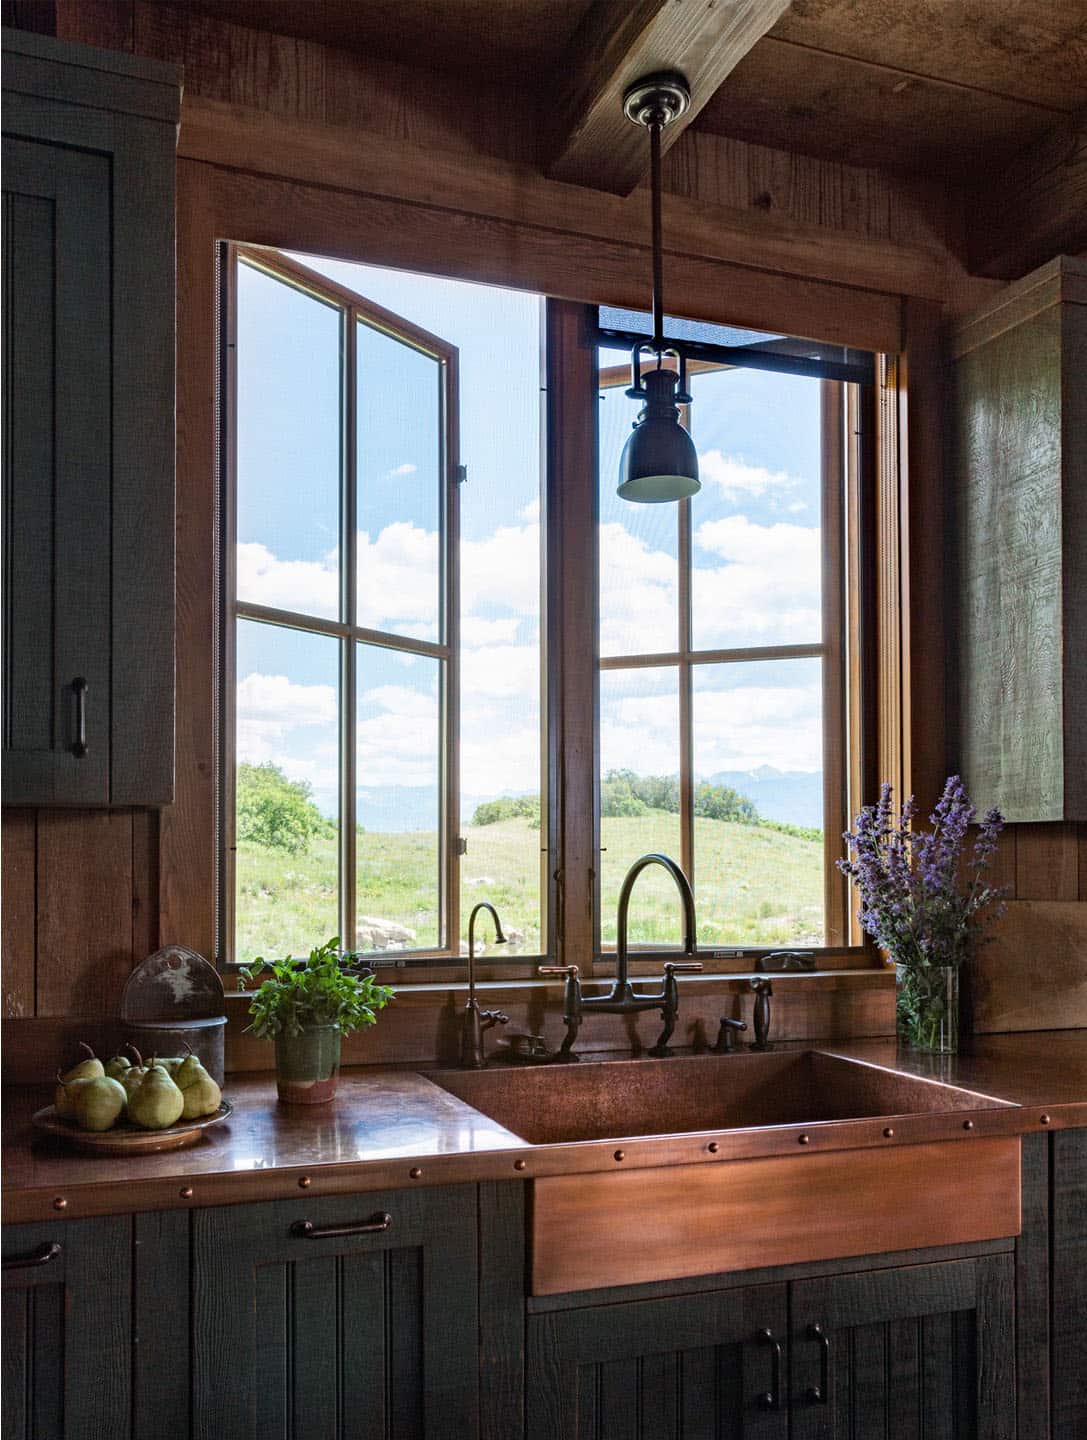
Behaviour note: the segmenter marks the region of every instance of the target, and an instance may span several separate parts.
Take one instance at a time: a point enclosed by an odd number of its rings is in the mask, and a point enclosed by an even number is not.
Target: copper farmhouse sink
[[[1010,1237],[1020,1229],[1020,1140],[1003,1125],[1006,1102],[940,1083],[906,1076],[844,1057],[801,1050],[444,1073],[432,1079],[541,1151],[518,1164],[533,1167],[530,1246],[531,1292],[542,1295]]]
[[[441,1086],[531,1144],[556,1144],[697,1132],[815,1124],[821,1122],[1006,1108],[1001,1101],[946,1085],[900,1075],[857,1062],[812,1051],[785,1051],[554,1066],[446,1072],[433,1077]]]

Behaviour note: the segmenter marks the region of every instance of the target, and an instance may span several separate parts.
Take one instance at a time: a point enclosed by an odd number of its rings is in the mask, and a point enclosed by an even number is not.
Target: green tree
[[[650,807],[636,790],[640,777],[628,770],[613,770],[606,774],[601,785],[601,815],[606,818],[635,817],[647,814]]]
[[[312,800],[312,788],[308,782],[290,780],[279,767],[269,762],[257,765],[242,762],[238,765],[236,775],[237,838],[297,855],[307,852],[312,838],[332,832],[334,825],[322,815]]]
[[[541,806],[539,796],[516,796],[518,797],[503,796],[491,801],[483,802],[476,807],[471,823],[475,826],[485,826],[516,818],[528,818],[530,829],[539,829],[541,825]]]

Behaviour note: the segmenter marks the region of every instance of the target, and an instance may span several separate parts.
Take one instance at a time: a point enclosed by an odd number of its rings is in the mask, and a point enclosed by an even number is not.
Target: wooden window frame
[[[573,755],[564,755],[560,787],[564,848],[561,947],[565,963],[578,963],[586,975],[610,972],[616,953],[600,944],[599,673],[668,664],[680,669],[681,865],[693,874],[693,791],[690,774],[691,678],[695,664],[818,657],[824,668],[824,809],[833,819],[824,827],[825,946],[809,946],[822,969],[866,968],[876,962],[848,904],[848,885],[833,863],[842,853],[841,834],[861,796],[869,793],[874,762],[872,690],[874,628],[863,621],[872,596],[872,398],[869,386],[821,380],[822,476],[822,637],[812,644],[695,651],[691,648],[690,501],[680,502],[680,644],[673,652],[600,658],[596,404],[603,375],[616,384],[627,382],[629,366],[598,370],[589,309],[569,302],[549,300],[549,386],[562,398],[553,403],[557,417],[570,420],[579,399],[592,405],[592,423],[576,422],[557,431],[551,479],[564,500],[550,527],[554,542],[569,562],[557,576],[564,608],[577,614],[576,638],[558,626],[563,655],[561,723],[580,737],[586,717],[593,717],[589,761],[584,743],[574,739]],[[747,973],[755,957],[779,946],[706,946],[700,950],[716,973]],[[631,973],[652,973],[675,949],[631,948]],[[695,370],[718,369],[717,364],[695,361]],[[592,648],[585,644],[586,620],[592,629]],[[590,487],[571,478],[592,476]]]
[[[357,924],[356,777],[357,656],[360,643],[436,659],[442,664],[439,773],[441,847],[439,853],[440,945],[398,952],[391,968],[423,958],[448,963],[459,956],[459,515],[458,348],[276,250],[228,242],[220,257],[223,305],[221,386],[227,397],[236,395],[236,272],[241,262],[338,310],[341,317],[340,607],[337,620],[240,600],[236,590],[236,425],[221,426],[220,545],[221,592],[219,646],[219,857],[218,949],[220,968],[231,970],[245,964],[234,956],[235,918],[236,628],[241,619],[334,638],[339,644],[339,805],[338,902],[340,934],[354,938]],[[439,364],[441,412],[440,433],[443,438],[440,528],[440,642],[423,640],[357,625],[357,550],[356,349],[360,322],[416,347]],[[373,953],[378,964],[384,952]]]

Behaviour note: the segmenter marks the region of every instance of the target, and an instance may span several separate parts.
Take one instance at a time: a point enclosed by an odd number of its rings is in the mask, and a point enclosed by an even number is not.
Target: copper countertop
[[[375,1068],[343,1071],[337,1100],[325,1108],[277,1105],[273,1075],[228,1076],[227,1093],[235,1108],[232,1117],[189,1148],[157,1156],[109,1158],[82,1155],[34,1133],[29,1116],[52,1097],[43,1089],[11,1088],[5,1094],[3,1157],[3,1217],[8,1223],[393,1188],[414,1184],[466,1183],[613,1168],[614,1142],[531,1145],[416,1072]],[[1020,1133],[1033,1129],[1087,1126],[1087,1029],[979,1037],[968,1052],[952,1057],[911,1056],[897,1052],[893,1040],[799,1043],[792,1048],[814,1050],[976,1092],[980,1100],[971,1134]],[[628,1168],[706,1160],[706,1135],[681,1134],[624,1140]],[[719,1133],[715,1160],[795,1152],[795,1126]],[[876,1121],[819,1126],[818,1147],[851,1148],[885,1142]],[[896,1143],[931,1138],[932,1116],[911,1116],[896,1128]],[[1005,1102],[1001,1108],[986,1108],[992,1099]]]

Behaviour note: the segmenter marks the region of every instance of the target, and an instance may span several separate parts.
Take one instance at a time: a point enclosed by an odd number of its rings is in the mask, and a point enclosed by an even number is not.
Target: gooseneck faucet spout
[[[623,881],[618,902],[616,963],[616,977],[611,991],[601,996],[583,997],[577,966],[541,967],[540,975],[565,975],[564,1018],[567,1031],[558,1056],[559,1060],[577,1060],[571,1050],[586,1011],[616,1014],[629,1014],[659,1008],[663,1022],[662,1032],[649,1054],[658,1058],[672,1054],[668,1044],[678,1019],[679,993],[676,977],[677,973],[702,971],[702,964],[692,959],[683,962],[665,961],[661,990],[655,993],[635,992],[629,980],[628,915],[631,893],[641,872],[652,865],[661,865],[672,877],[681,896],[684,918],[684,955],[695,956],[697,941],[694,897],[689,881],[680,866],[668,856],[650,852],[634,862]]]
[[[475,926],[477,915],[485,909],[494,921],[496,945],[506,942],[498,912],[490,902],[482,901],[474,906],[469,917],[468,934],[468,999],[464,1010],[460,1062],[462,1068],[481,1069],[486,1063],[483,1036],[484,1031],[497,1024],[508,1024],[509,1016],[498,1010],[480,1010],[476,996],[475,971]]]

